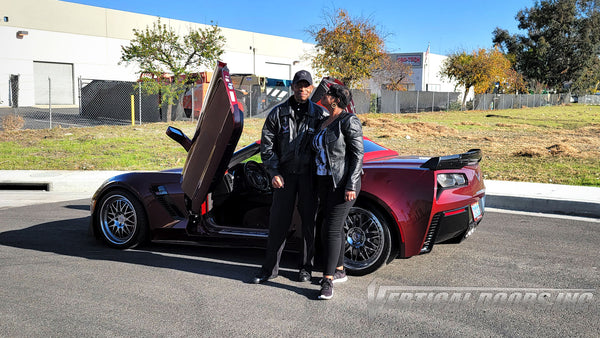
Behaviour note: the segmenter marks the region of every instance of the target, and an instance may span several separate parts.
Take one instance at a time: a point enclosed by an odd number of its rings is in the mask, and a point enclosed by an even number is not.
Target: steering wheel
[[[244,164],[244,179],[247,185],[252,188],[262,192],[268,191],[270,188],[270,182],[269,175],[265,168],[260,164],[254,161],[249,161]]]

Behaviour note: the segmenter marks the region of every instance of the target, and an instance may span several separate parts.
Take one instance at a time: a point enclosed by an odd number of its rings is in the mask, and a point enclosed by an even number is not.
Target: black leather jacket
[[[299,121],[292,108],[290,101],[295,99],[291,98],[272,109],[266,119],[262,130],[261,145],[261,158],[266,169],[272,177],[282,174],[302,174],[310,172],[313,160],[311,146],[312,141],[318,126],[319,120],[327,113],[325,109],[309,100],[307,111]]]
[[[326,156],[333,181],[334,187],[345,186],[345,190],[358,192],[360,189],[360,182],[362,171],[362,165],[364,152],[363,141],[362,126],[361,122],[357,116],[344,111],[339,115],[335,121],[328,125],[324,137],[324,143]]]

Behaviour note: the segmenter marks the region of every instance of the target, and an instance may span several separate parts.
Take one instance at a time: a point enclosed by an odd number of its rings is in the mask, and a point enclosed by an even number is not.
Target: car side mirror
[[[180,129],[170,126],[166,129],[166,133],[170,138],[174,140],[178,143],[188,152],[192,145],[192,142]]]

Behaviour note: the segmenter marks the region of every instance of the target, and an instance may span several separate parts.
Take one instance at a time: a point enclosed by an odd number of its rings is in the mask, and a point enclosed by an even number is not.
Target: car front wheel
[[[101,236],[109,246],[121,249],[130,248],[140,245],[145,241],[147,228],[148,225],[145,213],[141,203],[131,194],[123,190],[113,190],[101,198],[99,205],[99,210],[97,214],[97,223],[99,227]]]
[[[354,206],[350,210],[344,226],[346,238],[344,258],[344,265],[348,273],[354,275],[363,275],[371,273],[386,263],[391,251],[391,238],[387,223],[384,218],[378,212],[369,210],[360,206]]]

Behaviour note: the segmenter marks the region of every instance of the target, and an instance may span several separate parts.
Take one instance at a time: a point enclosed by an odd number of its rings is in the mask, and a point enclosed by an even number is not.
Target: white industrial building
[[[10,105],[11,85],[19,88],[18,105],[25,106],[48,104],[48,77],[52,78],[52,104],[77,105],[77,85],[79,77],[91,79],[133,81],[139,79],[136,65],[119,65],[121,46],[128,44],[133,37],[133,28],[143,29],[156,21],[158,17],[54,0],[1,0],[0,13],[0,107]],[[231,73],[252,73],[275,78],[290,79],[297,70],[311,68],[306,56],[315,46],[295,39],[231,29],[220,27],[226,39],[222,60],[228,63]],[[162,18],[161,22],[184,34],[191,28],[203,28],[207,25]]]
[[[136,65],[119,64],[122,46],[128,44],[133,37],[133,28],[142,29],[153,24],[158,17],[55,0],[1,0],[0,13],[0,107],[12,106],[16,98],[19,106],[47,105],[49,101],[48,89],[51,82],[53,105],[78,105],[78,78],[106,80],[136,81],[138,77]],[[314,45],[296,39],[250,32],[220,27],[226,39],[222,60],[228,63],[231,73],[250,73],[273,78],[290,79],[297,70],[303,69],[312,70],[308,56],[314,51]],[[413,73],[409,90],[438,91],[454,91],[453,85],[439,78],[439,69],[444,56],[429,53],[425,61],[425,53],[393,54],[399,61],[412,63]],[[164,18],[160,21],[184,35],[191,28],[203,28],[207,25]],[[11,97],[11,92],[18,92],[18,97]]]

